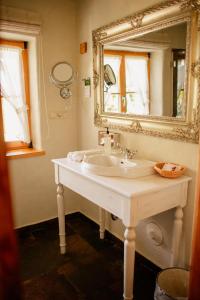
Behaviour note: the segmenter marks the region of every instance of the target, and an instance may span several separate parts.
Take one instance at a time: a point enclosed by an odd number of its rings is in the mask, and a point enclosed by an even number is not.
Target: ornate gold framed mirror
[[[162,2],[157,5],[106,25],[93,31],[93,50],[94,56],[93,67],[95,107],[95,125],[99,127],[108,127],[113,129],[185,141],[194,143],[198,143],[199,137],[200,109],[199,111],[200,95],[200,0],[172,0]],[[105,79],[104,72],[106,64],[110,66],[113,71],[117,82],[105,90]]]

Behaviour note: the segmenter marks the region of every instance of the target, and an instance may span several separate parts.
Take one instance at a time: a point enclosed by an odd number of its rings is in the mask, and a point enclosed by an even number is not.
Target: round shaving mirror
[[[107,88],[110,88],[111,86],[116,84],[116,77],[112,68],[109,64],[105,64],[107,65],[104,65],[104,78],[105,84]]]
[[[64,61],[60,62],[59,62],[54,65],[51,70],[50,77],[51,82],[57,87],[60,88],[60,96],[64,99],[68,99],[72,94],[68,86],[73,83],[74,77],[74,72],[72,66],[68,62]]]
[[[52,68],[50,75],[50,77],[52,81],[55,85],[59,87],[63,87],[68,85],[71,84],[74,78],[74,72],[72,67],[68,62],[62,61],[64,62],[59,62],[55,64]]]

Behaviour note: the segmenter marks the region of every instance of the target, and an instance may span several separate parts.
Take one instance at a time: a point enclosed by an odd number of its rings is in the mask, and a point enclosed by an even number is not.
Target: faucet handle
[[[136,150],[130,150],[132,149],[125,148],[124,152],[127,159],[133,159],[134,157],[138,151]]]
[[[120,153],[124,155],[127,159],[133,159],[137,152],[138,152],[137,150],[133,150],[129,149],[126,147],[121,146],[121,144],[119,143],[117,143],[116,146]]]

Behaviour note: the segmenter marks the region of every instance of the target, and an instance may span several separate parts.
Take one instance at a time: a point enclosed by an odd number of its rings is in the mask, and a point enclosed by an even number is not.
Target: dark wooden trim
[[[6,147],[4,141],[2,114],[1,97],[0,100],[0,179],[1,177],[0,184],[0,300],[8,300],[13,299],[17,300],[21,299],[19,273],[19,266],[18,251],[17,247],[15,234],[13,228],[12,208],[11,201],[10,189],[9,184],[8,171],[6,157]]]

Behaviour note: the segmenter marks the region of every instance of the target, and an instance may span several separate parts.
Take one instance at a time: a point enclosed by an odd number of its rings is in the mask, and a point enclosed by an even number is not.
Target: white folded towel
[[[180,165],[176,165],[171,163],[165,163],[162,168],[162,170],[169,171],[180,171],[182,167]]]
[[[96,154],[103,153],[103,150],[99,149],[91,149],[89,150],[78,151],[70,152],[68,153],[67,158],[68,159],[72,161],[78,162],[82,162],[85,155],[92,155]]]

